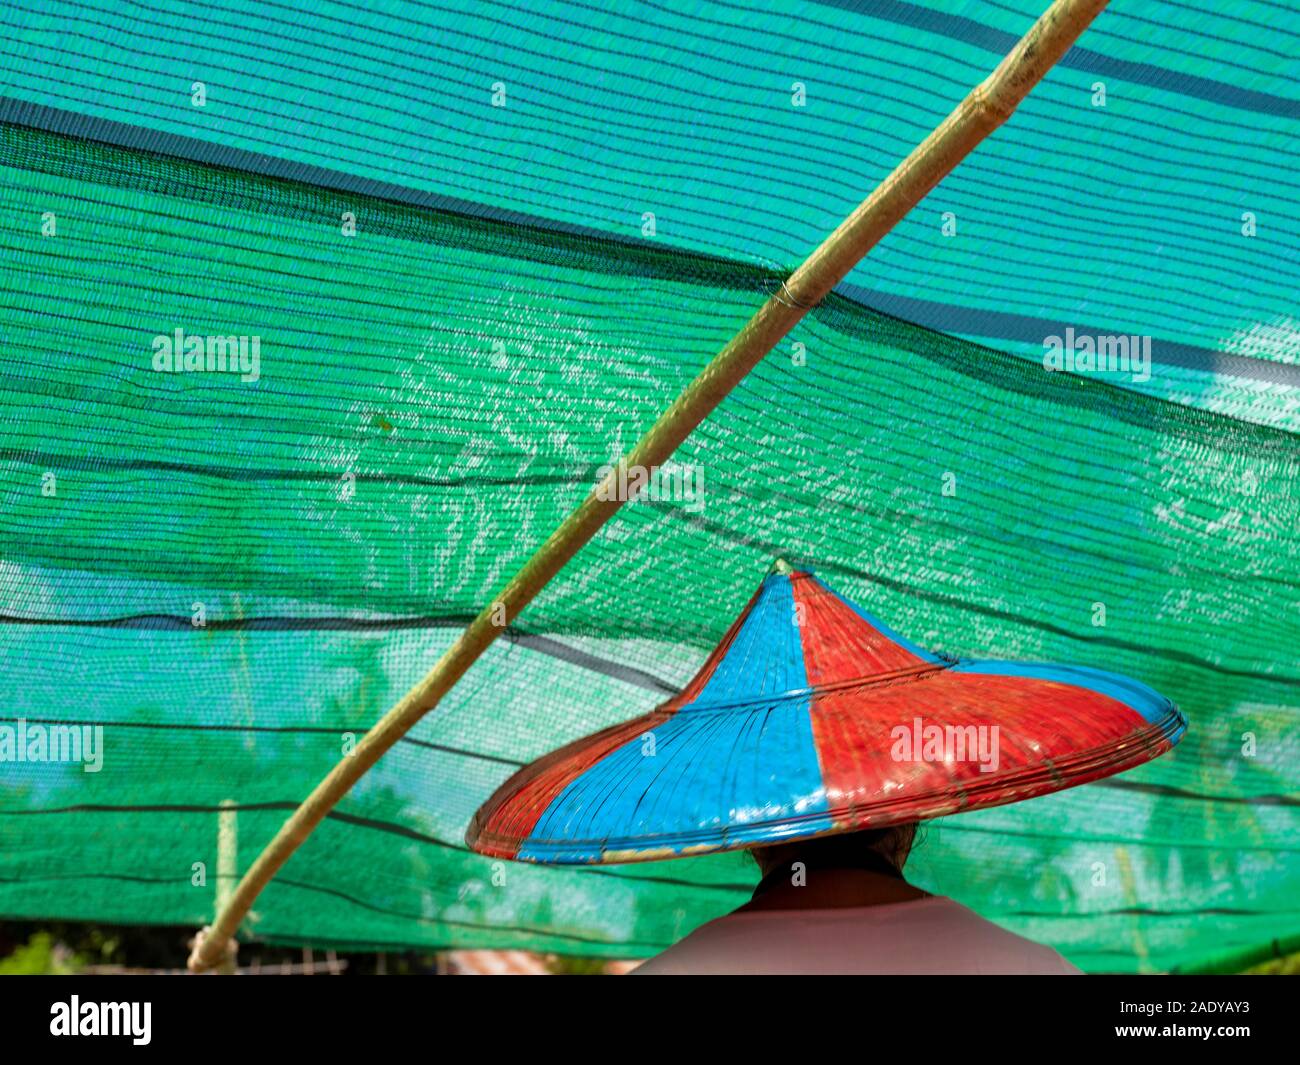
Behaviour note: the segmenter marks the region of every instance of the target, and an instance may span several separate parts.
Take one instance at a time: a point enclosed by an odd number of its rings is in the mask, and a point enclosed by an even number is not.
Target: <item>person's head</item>
[[[918,825],[911,822],[878,829],[866,829],[753,848],[750,851],[765,877],[778,869],[787,870],[797,861],[810,869],[861,869],[882,871],[882,865],[900,876],[914,842]]]

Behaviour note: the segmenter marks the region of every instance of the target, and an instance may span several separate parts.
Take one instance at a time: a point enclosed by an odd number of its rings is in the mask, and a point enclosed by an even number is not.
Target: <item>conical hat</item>
[[[1187,722],[1171,701],[1135,680],[1100,670],[1059,665],[946,658],[914,645],[811,573],[776,565],[687,688],[647,714],[568,744],[518,771],[477,813],[466,836],[474,851],[498,857],[559,864],[628,862],[683,856],[936,817],[1045,795],[1129,769],[1168,751],[1182,736]]]

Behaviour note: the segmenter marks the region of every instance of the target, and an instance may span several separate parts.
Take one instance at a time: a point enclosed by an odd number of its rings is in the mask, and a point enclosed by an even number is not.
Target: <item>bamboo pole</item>
[[[987,79],[976,87],[813,253],[686,388],[621,462],[648,469],[660,466],[751,369],[965,156],[1009,117],[1019,103],[1070,47],[1108,0],[1055,0]],[[325,816],[377,760],[445,695],[501,633],[618,509],[617,466],[545,541],[494,601],[486,606],[427,675],[382,717],[350,755],[343,758],[295,811],[249,869],[214,922],[199,934],[188,964],[194,972],[212,968],[260,892]]]

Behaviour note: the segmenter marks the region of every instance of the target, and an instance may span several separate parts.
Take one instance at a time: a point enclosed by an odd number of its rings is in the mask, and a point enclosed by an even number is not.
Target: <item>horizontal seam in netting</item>
[[[57,141],[68,155],[101,153],[112,159],[152,160],[174,176],[146,176],[139,165],[108,168],[99,160],[93,170],[81,169],[58,151],[11,159],[9,165],[81,176],[99,183],[108,183],[304,220],[320,221],[327,199],[332,210],[344,195],[372,200],[380,210],[398,211],[401,221],[383,225],[378,218],[366,220],[373,230],[406,241],[454,237],[464,246],[621,276],[645,276],[681,283],[715,285],[741,292],[773,294],[785,280],[785,273],[702,252],[685,250],[456,199],[241,150],[220,149],[244,165],[202,160],[218,147],[206,142],[0,97],[0,128],[21,140],[34,132]],[[1300,367],[1171,342],[1169,365],[1300,387]],[[855,310],[977,350],[984,350],[1032,369],[1040,387],[1043,375],[1024,360],[865,304],[865,290],[846,284],[812,313],[848,336],[856,331],[823,310],[837,299]],[[196,177],[218,173],[262,192],[215,192]],[[1054,376],[1083,385],[1137,394],[1109,383],[1062,374]],[[999,313],[938,303],[954,314],[969,314],[974,322]],[[914,309],[929,302],[883,294],[880,299]],[[543,237],[543,242],[510,239],[503,247],[501,237],[525,233]],[[170,150],[121,144],[146,137]],[[477,242],[467,242],[466,226],[474,227]],[[62,129],[84,127],[85,135],[70,135]],[[181,187],[174,178],[187,175],[194,179]],[[1161,341],[1154,340],[1153,362],[1156,358]],[[294,196],[292,204],[282,200],[286,191]],[[1212,414],[1216,418],[1237,422],[1228,415]]]
[[[1170,648],[1151,647],[1107,636],[1085,635],[1031,617],[926,592],[876,574],[833,563],[821,563],[819,569],[855,576],[901,591],[915,599],[932,602],[1002,620],[1093,645],[1111,647],[1196,667],[1224,676],[1236,676],[1289,686],[1300,686],[1300,677],[1267,673],[1225,666]],[[460,628],[472,621],[475,615],[464,613],[389,620],[271,616],[256,618],[208,619],[205,630],[238,631],[379,631]],[[194,633],[192,619],[187,615],[138,614],[124,617],[87,619],[0,615],[0,625],[160,631]],[[520,645],[565,659],[576,665],[619,667],[619,663],[559,644],[549,632],[518,629],[514,639]],[[678,688],[636,667],[630,667],[640,678],[617,676],[608,668],[594,670],[636,686],[673,695]],[[543,641],[554,642],[568,654],[531,645]]]
[[[1076,46],[1059,59],[1059,66],[1091,74],[1106,76],[1221,105],[1278,116],[1300,117],[1300,101],[1263,91],[1243,88],[1228,82],[1191,74],[1145,62],[1118,59],[1089,48]],[[847,9],[902,26],[920,29],[979,48],[1000,58],[1008,53],[1019,40],[1016,34],[993,27],[963,15],[935,10],[921,3],[909,3],[902,0],[873,0],[865,6],[860,0],[813,0],[823,6]]]

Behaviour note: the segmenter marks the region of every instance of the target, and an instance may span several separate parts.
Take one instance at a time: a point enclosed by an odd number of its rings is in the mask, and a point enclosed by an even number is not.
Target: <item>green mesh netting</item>
[[[0,914],[200,925],[293,808],[464,625],[779,282],[787,267],[991,64],[998,31],[1018,35],[1036,12],[968,4],[991,36],[923,5],[810,5],[756,10],[742,32],[815,46],[809,74],[846,62],[819,24],[857,35],[864,58],[841,78],[869,80],[886,72],[906,84],[889,137],[846,139],[860,92],[814,114],[812,129],[793,132],[787,98],[794,76],[771,59],[768,73],[726,66],[701,38],[743,51],[759,38],[734,37],[743,18],[728,4],[692,12],[651,5],[643,23],[576,4],[519,12],[324,4],[309,19],[275,6],[58,5],[5,10],[4,85],[0,94],[0,724],[95,723],[103,728],[102,766],[5,762],[0,780]],[[592,730],[647,710],[691,676],[777,552],[826,572],[840,589],[918,643],[958,655],[1056,660],[1123,671],[1176,699],[1192,723],[1172,754],[1132,774],[1035,801],[933,823],[908,869],[927,886],[1100,971],[1199,967],[1295,940],[1300,447],[1285,313],[1294,310],[1295,233],[1221,251],[1195,218],[1218,209],[1234,233],[1248,191],[1263,215],[1286,206],[1290,178],[1265,169],[1279,131],[1296,128],[1265,53],[1249,78],[1212,49],[1194,60],[1170,45],[1172,85],[1110,78],[1127,125],[1092,133],[1091,70],[1066,63],[991,144],[919,208],[936,234],[940,196],[959,192],[979,242],[939,253],[938,241],[907,225],[816,312],[690,438],[677,457],[703,472],[701,504],[642,501],[626,506],[433,713],[365,778],[260,898],[247,929],[260,937],[346,946],[503,946],[618,956],[650,954],[744,899],[757,872],[739,855],[597,870],[493,866],[461,841],[471,813],[520,764]],[[1215,102],[1207,88],[1158,163],[1183,184],[1170,193],[1186,213],[1144,226],[1107,215],[1138,209],[1104,187],[1130,178],[1080,164],[1080,181],[1098,187],[1063,225],[1095,258],[1062,257],[1062,244],[995,212],[998,168],[1014,174],[1017,208],[1032,215],[1055,207],[1052,167],[1026,166],[1058,123],[1070,136],[1107,140],[1169,121],[1170,96],[1205,84],[1256,95]],[[948,311],[928,324],[964,334],[963,307],[1152,330],[1169,355],[1142,389],[1048,373],[1020,354],[1014,328],[985,346],[867,308],[870,292],[923,297]],[[258,336],[260,375],[154,372],[152,340],[185,335]],[[770,84],[788,111],[771,120],[795,155],[761,167],[738,82]],[[694,155],[681,113],[661,142],[639,141],[630,95],[691,106],[698,128]],[[845,170],[795,191],[782,168],[844,143]],[[1125,21],[1083,39],[1111,62],[1142,65],[1144,44],[1124,44]],[[1210,141],[1249,111],[1257,131],[1233,151],[1245,161],[1229,170]],[[354,19],[346,78],[320,66],[341,21]],[[179,25],[194,34],[182,70],[162,53]],[[1168,269],[1122,256],[1165,239]],[[519,109],[489,109],[497,67]],[[196,117],[189,94],[195,80],[211,81],[210,109]],[[231,49],[252,49],[240,78],[222,75]],[[641,215],[658,207],[660,236],[641,236]],[[696,97],[684,94],[682,66],[701,72]],[[924,58],[924,42],[947,41],[943,64]],[[1122,255],[1104,241],[1112,225],[1132,244]],[[580,35],[548,56],[538,40]],[[681,27],[671,44],[645,27]]]

